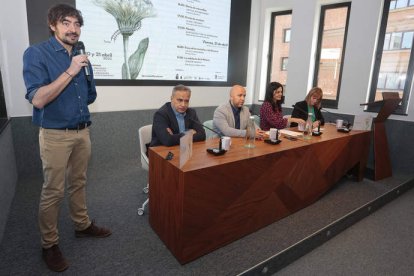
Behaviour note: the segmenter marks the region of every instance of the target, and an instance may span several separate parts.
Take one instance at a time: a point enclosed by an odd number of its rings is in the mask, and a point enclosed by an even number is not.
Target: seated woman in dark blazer
[[[260,109],[260,127],[263,131],[267,131],[272,128],[282,129],[286,127],[292,122],[300,123],[304,123],[303,119],[293,118],[283,118],[282,109],[281,105],[283,101],[283,87],[281,83],[276,82],[272,82],[267,85],[266,92],[264,102]]]
[[[306,121],[308,117],[308,113],[312,113],[312,117],[313,127],[317,127],[320,125],[324,125],[324,119],[322,114],[320,110],[321,108],[321,103],[323,95],[322,89],[318,87],[313,87],[308,93],[304,101],[301,101],[296,103],[292,112],[292,117],[301,119]],[[297,126],[297,123],[293,122],[290,126]]]

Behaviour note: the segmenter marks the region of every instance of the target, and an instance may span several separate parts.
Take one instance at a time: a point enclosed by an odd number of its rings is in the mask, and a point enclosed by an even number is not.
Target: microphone
[[[78,41],[75,47],[76,47],[77,51],[82,55],[86,55],[85,51],[85,47],[82,41]],[[85,66],[84,65],[83,69],[85,73],[86,77],[88,81],[91,81],[91,76],[89,68],[89,65]]]
[[[335,113],[333,113],[323,108],[321,108],[319,109],[327,113],[337,117],[341,119],[345,122],[345,127],[339,128],[336,130],[339,132],[349,133],[351,129],[352,125],[347,118],[344,117]]]
[[[214,156],[222,155],[227,152],[225,151],[227,150],[222,149],[222,138],[223,136],[218,132],[204,125],[198,121],[195,120],[191,118],[188,119],[193,122],[215,133],[219,136],[219,147],[217,148],[208,148],[206,151],[211,154],[216,155]]]

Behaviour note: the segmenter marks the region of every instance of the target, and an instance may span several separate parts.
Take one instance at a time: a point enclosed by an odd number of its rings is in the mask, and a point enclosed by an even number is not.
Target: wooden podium
[[[380,109],[377,116],[374,120],[374,179],[375,181],[383,179],[392,176],[392,167],[390,158],[389,154],[388,143],[386,134],[385,123],[386,119],[396,110],[401,100],[399,96],[398,92],[382,92],[383,100],[369,103],[361,104],[370,107],[380,107]]]

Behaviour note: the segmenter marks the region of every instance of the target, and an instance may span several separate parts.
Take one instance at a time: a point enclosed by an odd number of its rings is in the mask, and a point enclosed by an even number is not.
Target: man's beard
[[[79,39],[79,35],[75,33],[68,33],[67,35],[66,33],[62,40],[62,42],[68,45],[73,46],[77,43]],[[77,36],[76,37],[74,41],[71,39],[67,37],[69,37],[73,35]]]

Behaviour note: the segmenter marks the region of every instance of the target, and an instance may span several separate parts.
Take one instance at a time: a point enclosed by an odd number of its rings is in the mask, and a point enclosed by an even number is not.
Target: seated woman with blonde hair
[[[317,127],[323,125],[324,125],[324,119],[321,110],[320,112],[323,93],[322,89],[318,87],[313,87],[308,93],[304,101],[297,102],[294,106],[292,113],[292,117],[301,119],[306,121],[309,113],[313,113],[311,118],[313,123],[313,127]],[[291,126],[297,126],[297,123],[292,123]]]

